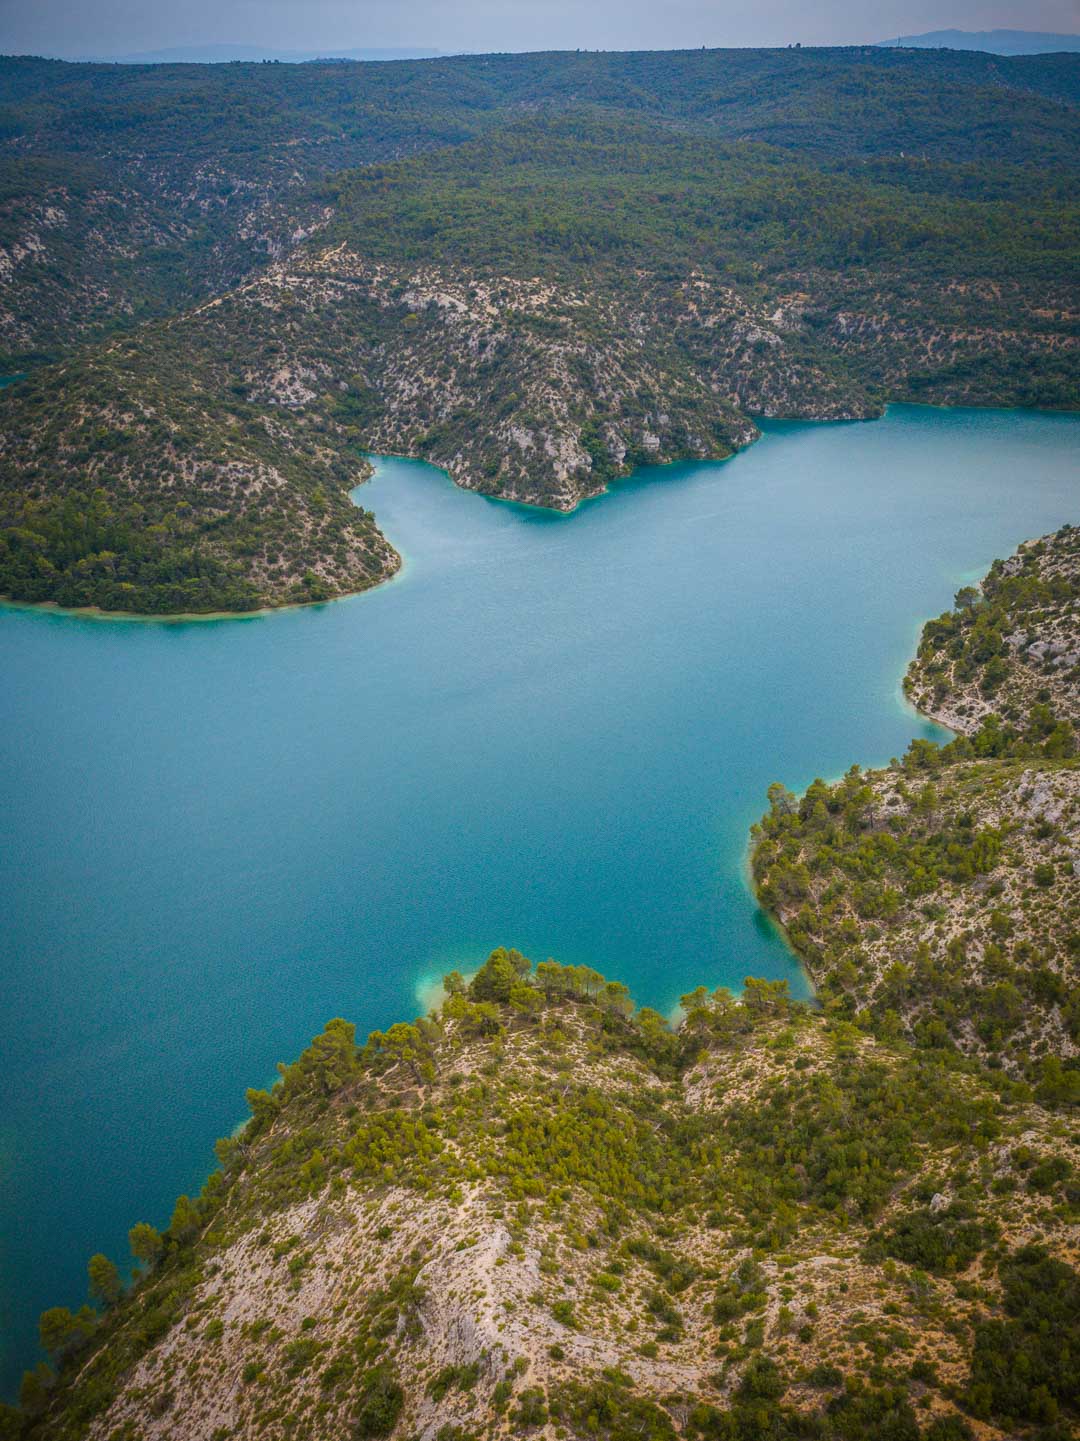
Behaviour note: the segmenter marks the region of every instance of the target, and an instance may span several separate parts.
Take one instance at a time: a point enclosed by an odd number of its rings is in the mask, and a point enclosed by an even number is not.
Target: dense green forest
[[[535,106],[576,107],[584,101],[648,118],[659,117],[806,150],[865,154],[888,153],[903,144],[947,158],[1055,160],[1060,106],[1080,103],[1078,68],[1070,56],[999,57],[950,51],[925,53],[860,47],[840,49],[625,52],[561,52],[470,56],[387,63],[335,62],[300,65],[92,65],[7,56],[0,65],[3,138],[23,140],[36,149],[99,154],[110,140],[120,148],[145,146],[168,153],[261,152],[271,143],[305,138],[305,126],[314,142],[346,137],[390,146],[451,141],[473,134],[487,117]],[[1000,153],[1003,137],[1014,155]]]
[[[352,173],[327,187],[336,211],[325,238],[349,238],[373,258],[457,264],[508,274],[557,273],[570,277],[593,265],[639,265],[681,276],[695,265],[744,283],[795,269],[836,271],[900,265],[915,278],[941,272],[1070,284],[1080,260],[1080,173],[1061,175],[983,162],[961,165],[894,158],[869,164],[814,163],[771,146],[700,139],[593,111],[511,123],[474,142],[392,166],[376,165]]]

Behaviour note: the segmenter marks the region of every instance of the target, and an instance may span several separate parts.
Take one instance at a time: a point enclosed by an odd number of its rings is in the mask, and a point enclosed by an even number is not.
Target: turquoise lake
[[[901,754],[914,734],[936,734],[902,704],[899,681],[923,620],[947,607],[955,590],[1025,538],[1080,519],[1076,417],[895,407],[883,421],[850,425],[770,424],[762,441],[732,461],[644,472],[566,518],[466,494],[425,464],[386,460],[360,496],[407,558],[402,577],[370,594],[330,605],[226,622],[143,623],[0,609],[0,1055],[0,1320],[4,1390],[35,1357],[35,1317],[46,1305],[84,1301],[86,1256],[100,1248],[122,1261],[133,1221],[167,1222],[175,1194],[198,1189],[213,1163],[212,1143],[244,1116],[243,1088],[267,1083],[331,1016],[346,1015],[364,1031],[416,1013],[424,983],[505,943],[536,958],[589,963],[629,984],[637,1000],[667,1010],[694,984],[738,986],[747,973],[803,981],[785,946],[758,913],[743,877],[747,833],[774,778],[793,786]]]

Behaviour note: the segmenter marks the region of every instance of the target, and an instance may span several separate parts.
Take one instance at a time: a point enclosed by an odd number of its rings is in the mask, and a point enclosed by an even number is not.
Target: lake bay
[[[806,995],[798,965],[756,908],[743,874],[748,831],[774,778],[794,787],[901,754],[913,735],[940,735],[903,705],[899,684],[922,622],[1021,540],[1078,520],[1077,417],[896,407],[880,422],[845,425],[769,423],[762,441],[731,461],[644,471],[569,517],[500,504],[459,490],[423,463],[386,459],[356,496],[406,558],[401,577],[373,592],[329,605],[234,620],[148,623],[0,608],[0,1056],[0,1358],[5,1393],[35,1356],[36,1315],[46,1306],[84,1301],[86,1257],[100,1249],[123,1261],[128,1227],[139,1218],[165,1225],[176,1193],[197,1190],[213,1164],[212,1143],[244,1116],[243,1088],[269,1084],[277,1059],[292,1059],[330,1016],[345,1015],[363,1032],[415,1014],[429,982],[505,943],[539,959],[587,963],[629,984],[636,1000],[668,1011],[691,986],[739,985],[746,974],[785,978]]]

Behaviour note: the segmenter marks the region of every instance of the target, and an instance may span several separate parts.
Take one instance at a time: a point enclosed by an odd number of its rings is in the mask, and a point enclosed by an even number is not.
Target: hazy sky
[[[696,46],[859,43],[943,28],[982,30],[1000,27],[1073,33],[1080,31],[1080,0],[816,0],[662,0],[167,0],[0,0],[0,52],[72,56],[130,52],[171,46],[216,43],[253,43],[278,49],[415,46],[457,51],[587,48],[621,49]]]

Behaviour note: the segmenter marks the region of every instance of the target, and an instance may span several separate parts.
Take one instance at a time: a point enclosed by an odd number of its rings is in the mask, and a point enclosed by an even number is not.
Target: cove
[[[198,1189],[213,1162],[211,1144],[242,1118],[244,1087],[263,1084],[334,1014],[356,1020],[360,1032],[414,1014],[425,983],[500,944],[599,968],[663,1011],[694,984],[738,986],[747,973],[804,982],[787,949],[757,911],[743,878],[747,833],[774,778],[793,786],[900,755],[913,735],[937,733],[904,706],[898,685],[922,621],[1020,540],[1078,519],[1076,417],[894,407],[882,421],[844,425],[767,423],[763,440],[730,462],[644,471],[568,518],[484,500],[421,463],[385,459],[359,496],[406,558],[402,576],[369,594],[326,606],[225,621],[132,623],[13,608],[0,609],[0,1055],[0,1325],[4,1390],[35,1357],[36,1316],[46,1306],[84,1301],[86,1257],[97,1249],[123,1260],[128,1226],[141,1218],[165,1225],[176,1193]]]

